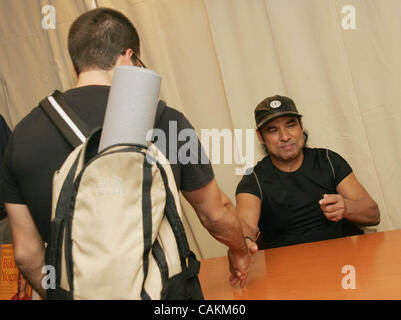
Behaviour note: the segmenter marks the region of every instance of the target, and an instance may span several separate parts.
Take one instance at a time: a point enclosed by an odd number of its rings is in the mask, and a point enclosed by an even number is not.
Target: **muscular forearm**
[[[34,258],[30,259],[24,258],[20,258],[16,256],[16,263],[18,268],[28,282],[37,293],[44,299],[46,299],[46,291],[42,285],[42,279],[43,277],[42,270],[45,264],[44,257],[44,251],[35,256]]]
[[[240,216],[240,221],[244,236],[251,238],[251,240],[255,242],[259,230],[258,229],[251,226],[246,219],[246,217],[244,217]]]
[[[41,283],[42,275],[41,271],[45,263],[45,249],[44,242],[38,231],[28,208],[26,205],[20,204],[5,203],[8,214],[11,229],[13,238],[15,261],[20,271],[33,288],[41,297],[46,298],[46,292],[42,287]]]
[[[230,200],[223,194],[222,205],[214,210],[213,216],[205,214],[203,216],[200,212],[201,221],[204,226],[214,238],[226,245],[233,251],[247,253],[247,247],[244,240],[242,231],[240,223],[236,215],[236,212]]]
[[[380,223],[380,212],[376,202],[369,197],[361,198],[362,199],[354,200],[344,199],[345,203],[346,210],[345,211],[344,218],[357,224],[362,225],[371,226],[376,225]]]
[[[245,236],[250,238],[254,243],[256,240],[256,238],[259,231],[258,224],[260,216],[261,206],[261,200],[257,197],[251,194],[241,193],[236,196],[237,203],[237,207],[236,207],[239,218],[244,235]]]
[[[338,194],[330,195],[324,195],[324,198],[319,202],[324,213],[329,220],[337,221],[343,218],[360,225],[364,225],[368,226],[380,224],[380,214],[379,209],[375,201],[370,196],[364,187],[359,182],[353,173],[351,173],[338,184],[337,189]]]
[[[239,281],[242,288],[247,278],[248,272],[248,268],[251,262],[251,256],[244,239],[240,223],[235,210],[230,200],[218,187],[214,178],[209,184],[200,189],[189,192],[182,192],[186,198],[194,208],[202,224],[209,232],[216,239],[229,247],[228,256],[231,274],[230,279],[231,284],[234,285]]]
[[[215,179],[213,179],[209,184],[200,189],[189,192],[183,191],[183,194],[195,210],[202,224],[214,238],[226,245],[233,251],[239,254],[247,254],[247,248],[243,236],[241,227],[235,210],[230,199],[220,190]]]

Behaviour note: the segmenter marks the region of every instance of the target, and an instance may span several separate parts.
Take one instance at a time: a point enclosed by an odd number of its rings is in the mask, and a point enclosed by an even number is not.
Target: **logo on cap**
[[[275,109],[281,106],[281,102],[277,100],[275,100],[270,103],[270,107]]]

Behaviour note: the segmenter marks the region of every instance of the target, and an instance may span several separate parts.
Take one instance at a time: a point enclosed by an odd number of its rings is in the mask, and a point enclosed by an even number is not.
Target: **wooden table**
[[[246,287],[242,289],[238,285],[232,288],[228,280],[229,272],[227,257],[214,258],[201,261],[200,279],[205,299],[216,300],[221,300],[308,299],[401,299],[401,230],[389,231],[304,244],[259,251],[255,256],[255,260],[250,270]],[[354,273],[355,288],[344,289],[343,285],[347,287],[352,286],[352,277]],[[352,266],[351,268],[343,270],[344,266]]]

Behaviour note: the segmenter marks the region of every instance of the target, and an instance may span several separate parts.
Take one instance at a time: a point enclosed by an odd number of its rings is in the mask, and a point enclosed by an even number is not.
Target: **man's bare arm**
[[[262,202],[259,198],[251,194],[245,193],[239,193],[236,197],[236,204],[237,214],[238,214],[243,232],[246,239],[246,243],[251,254],[255,254],[258,250],[256,242],[257,235],[259,231],[258,224],[260,216]]]
[[[380,211],[375,201],[370,196],[363,186],[359,182],[353,173],[350,173],[337,187],[337,192],[340,194],[334,195],[324,195],[324,198],[319,202],[323,212],[328,220],[337,221],[343,218],[360,225],[371,226],[376,225],[380,223]]]
[[[228,255],[230,260],[230,266],[233,277],[232,285],[240,280],[241,286],[244,286],[248,271],[248,268],[251,261],[249,252],[245,242],[239,221],[234,208],[230,200],[219,188],[214,178],[209,184],[200,189],[188,192],[184,190],[182,193],[195,210],[202,224],[209,232],[216,239],[229,247],[229,251]]]
[[[257,234],[259,230],[258,227],[258,223],[260,218],[261,204],[261,200],[257,197],[251,194],[247,193],[239,193],[236,197],[236,206],[237,212],[239,216],[242,228],[245,236],[250,237],[255,243]]]
[[[43,239],[40,236],[27,206],[24,205],[5,203],[13,239],[15,260],[18,268],[25,278],[33,288],[42,298],[46,299],[46,291],[42,286],[42,269],[45,264],[45,248]]]

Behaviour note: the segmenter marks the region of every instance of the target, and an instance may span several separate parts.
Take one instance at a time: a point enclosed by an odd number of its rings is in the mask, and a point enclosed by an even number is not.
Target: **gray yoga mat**
[[[115,70],[107,106],[99,148],[99,153],[111,145],[126,143],[134,143],[144,145],[150,144],[146,139],[147,132],[153,128],[160,93],[161,77],[154,71],[147,69],[130,66],[118,66]]]

